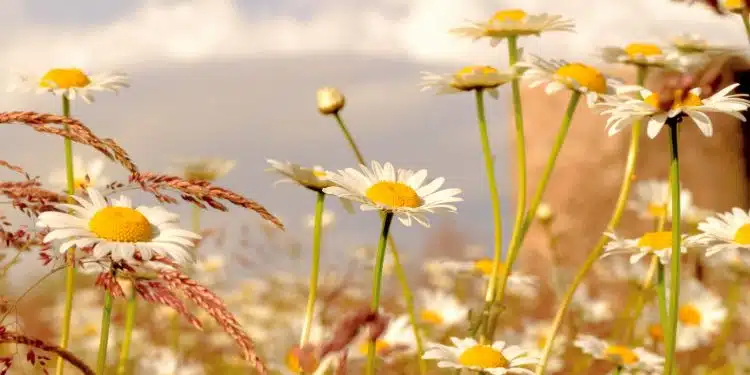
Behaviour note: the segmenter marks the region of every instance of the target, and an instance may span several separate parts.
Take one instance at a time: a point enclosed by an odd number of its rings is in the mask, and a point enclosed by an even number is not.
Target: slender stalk
[[[201,227],[201,208],[196,206],[192,206],[191,219],[191,224],[192,230],[196,233],[200,231]]]
[[[659,263],[657,267],[657,297],[660,323],[663,331],[664,341],[664,347],[666,348],[667,344],[666,342],[668,335],[668,329],[670,328],[667,323],[668,319],[667,302],[667,298],[665,276],[665,269],[663,264]]]
[[[371,309],[376,312],[379,310],[383,267],[385,257],[386,245],[393,216],[393,212],[387,212],[384,216],[382,222],[382,226],[376,258],[375,267],[373,273],[373,279]],[[370,341],[368,345],[367,374],[371,375],[375,374],[376,341]]]
[[[734,321],[737,316],[738,310],[738,306],[742,298],[741,285],[741,280],[737,279],[729,285],[726,299],[727,311],[726,319],[724,320],[720,335],[717,340],[713,350],[710,356],[712,362],[720,359],[723,353],[728,351],[727,345],[732,334],[732,329],[734,325]]]
[[[561,325],[574,294],[578,286],[583,280],[594,263],[598,260],[602,253],[604,247],[609,240],[609,237],[602,235],[592,250],[566,292],[563,298],[554,318],[548,340],[544,348],[541,360],[536,370],[536,375],[544,375],[551,351],[551,344],[559,331]],[[611,218],[607,226],[608,231],[614,230],[617,226],[625,209],[633,179],[639,146],[641,129],[641,123],[633,123],[631,130],[631,139],[625,168],[619,195]]]
[[[422,358],[423,348],[423,343],[419,323],[416,318],[413,294],[410,289],[407,276],[402,264],[400,258],[393,236],[388,236],[388,244],[390,248],[394,264],[394,269],[402,291],[406,309],[415,338],[416,352],[416,356],[419,366],[420,375],[425,375],[427,372],[427,366],[426,361]],[[340,115],[336,112],[335,117],[338,124],[349,144],[359,164],[365,165],[365,160],[356,143]]]
[[[620,375],[623,369],[623,366],[617,366],[617,368],[615,370],[613,375]]]
[[[671,158],[670,169],[670,178],[672,209],[672,252],[670,261],[671,275],[670,286],[669,321],[668,338],[666,342],[668,346],[665,357],[665,374],[672,374],[675,364],[675,353],[679,303],[680,281],[681,236],[680,225],[680,181],[679,164],[678,141],[678,126],[677,122],[669,121]]]
[[[105,291],[105,298],[102,313],[102,322],[100,336],[100,340],[97,358],[97,363],[96,374],[101,375],[105,374],[107,358],[107,352],[112,309],[113,301],[113,297],[109,291]]]
[[[748,40],[749,42],[750,40],[750,13],[746,10],[739,16],[741,16],[745,29]]]
[[[62,332],[59,346],[64,349],[68,347],[70,336],[70,326],[75,288],[75,248],[70,248],[66,253],[66,259],[67,263],[65,285],[66,290],[64,304],[64,311],[62,325]],[[64,149],[67,185],[67,192],[71,197],[75,192],[75,187],[73,157],[72,142],[69,137],[65,137],[64,142]],[[62,95],[62,111],[64,117],[70,117],[70,100],[66,95]],[[62,375],[64,371],[64,361],[62,357],[58,357],[56,364],[56,375]],[[68,132],[69,126],[64,124],[64,130]]]
[[[125,324],[125,330],[120,350],[120,353],[117,371],[117,375],[125,375],[128,361],[133,330],[135,325],[135,320],[137,304],[137,294],[133,287],[127,302]]]
[[[304,324],[300,339],[300,347],[303,347],[308,342],[314,314],[315,304],[317,296],[318,282],[320,259],[322,224],[322,218],[324,206],[325,194],[321,191],[317,193],[315,209],[313,239],[313,244],[310,275],[308,300],[306,308]]]

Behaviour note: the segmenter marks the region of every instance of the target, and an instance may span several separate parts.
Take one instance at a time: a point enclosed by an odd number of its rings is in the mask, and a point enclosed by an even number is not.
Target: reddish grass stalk
[[[95,375],[95,372],[85,364],[85,362],[80,359],[71,352],[56,345],[46,343],[41,340],[9,331],[4,328],[0,328],[0,343],[13,343],[27,346],[47,352],[56,354],[64,360],[79,370],[86,375]]]

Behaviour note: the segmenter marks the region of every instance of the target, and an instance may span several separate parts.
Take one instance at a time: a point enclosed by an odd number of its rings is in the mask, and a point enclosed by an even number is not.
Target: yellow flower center
[[[188,167],[185,171],[185,178],[190,180],[195,179],[200,180],[211,181],[215,180],[218,176],[217,175],[217,171],[207,168],[202,167],[198,168]]]
[[[557,76],[562,78],[569,84],[567,81],[572,80],[591,91],[599,93],[606,93],[607,91],[606,79],[598,70],[588,65],[577,63],[573,63],[571,64],[567,64],[559,68],[555,73]]]
[[[611,345],[605,350],[605,354],[611,361],[622,364],[626,365],[633,364],[638,362],[639,358],[630,348],[623,346],[615,345]]]
[[[735,233],[733,241],[737,243],[743,245],[750,245],[750,224],[744,224],[743,226],[738,229]]]
[[[123,207],[105,207],[94,214],[89,223],[89,229],[99,238],[117,242],[145,242],[150,241],[153,237],[152,225],[144,215],[135,209]]]
[[[647,210],[650,215],[654,217],[662,217],[666,212],[666,206],[665,204],[655,203],[652,202],[648,204]]]
[[[484,75],[492,74],[496,74],[498,73],[497,69],[491,66],[467,66],[462,68],[457,72],[455,74],[456,77],[461,77],[466,75],[479,74],[486,74]]]
[[[299,356],[298,351],[293,348],[288,351],[286,355],[285,362],[288,370],[295,373],[300,373],[304,371],[301,365]],[[317,361],[313,364],[316,369],[318,365]]]
[[[84,325],[83,330],[83,335],[89,337],[94,337],[99,335],[99,328],[96,324],[92,323],[88,323]]]
[[[700,97],[689,91],[685,91],[681,89],[676,89],[670,103],[670,100],[663,100],[658,93],[652,93],[645,98],[644,97],[644,102],[657,109],[660,109],[664,111],[675,109],[702,105],[703,103]]]
[[[458,361],[461,365],[478,367],[483,369],[498,368],[505,368],[510,362],[503,356],[501,352],[488,345],[476,345],[464,350],[459,357]]]
[[[536,339],[536,344],[538,349],[544,349],[547,343],[547,336],[545,335],[538,335]]]
[[[672,245],[672,233],[668,231],[664,231],[660,232],[649,232],[643,235],[638,241],[637,245],[640,247],[648,247],[654,250],[669,249]]]
[[[648,326],[648,333],[651,338],[657,341],[662,341],[664,338],[664,332],[662,326],[659,324],[652,324]]]
[[[688,303],[687,305],[680,307],[678,314],[679,321],[685,325],[696,326],[700,325],[702,317],[700,311],[694,306]]]
[[[492,17],[491,21],[503,22],[510,21],[516,21],[516,22],[525,20],[528,15],[526,12],[520,9],[510,9],[506,10],[498,11]]]
[[[746,0],[726,0],[723,2],[725,7],[729,10],[735,11],[736,10],[742,10],[747,7],[747,5]]]
[[[443,323],[444,321],[442,315],[432,310],[424,309],[420,314],[421,320],[432,324],[439,325]]]
[[[68,69],[51,69],[41,78],[39,83],[40,87],[49,88],[57,88],[64,89],[85,87],[90,84],[90,80],[86,74],[79,69],[73,68]]]
[[[376,354],[383,354],[389,350],[390,348],[390,344],[382,340],[378,339],[375,343],[375,350]],[[360,348],[360,353],[365,354],[369,353],[368,352],[369,345],[369,341],[365,341],[360,345],[359,350]]]
[[[474,261],[474,270],[486,276],[491,276],[493,272],[494,268],[494,263],[492,259],[485,258]],[[501,261],[500,266],[501,270],[503,266]]]
[[[368,188],[365,195],[372,201],[383,205],[389,208],[415,208],[421,206],[422,200],[414,189],[405,184],[396,182],[381,181]]]
[[[624,49],[629,57],[644,56],[651,56],[660,55],[663,53],[660,47],[653,44],[639,43],[634,43],[627,45]]]
[[[85,177],[83,178],[78,178],[74,179],[74,188],[83,190],[92,185],[93,185],[94,181],[88,181]]]

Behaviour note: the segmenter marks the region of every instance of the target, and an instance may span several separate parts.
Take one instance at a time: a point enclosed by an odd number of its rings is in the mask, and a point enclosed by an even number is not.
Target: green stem
[[[748,40],[749,42],[750,40],[750,16],[749,12],[746,10],[739,16],[741,16],[745,29]]]
[[[710,355],[710,361],[715,362],[719,360],[723,354],[728,352],[727,344],[733,332],[734,321],[737,316],[738,306],[742,298],[741,287],[741,280],[737,279],[730,283],[726,299],[727,313],[720,335],[716,341],[714,349]]]
[[[541,360],[536,370],[536,374],[541,375],[545,373],[546,366],[550,356],[551,350],[551,345],[560,328],[570,303],[577,288],[583,280],[594,263],[598,260],[601,255],[605,245],[610,241],[609,237],[602,235],[592,250],[566,292],[553,320],[550,335],[544,348]],[[626,206],[632,184],[639,147],[641,128],[641,123],[633,123],[631,130],[631,139],[625,168],[621,186],[617,201],[611,218],[607,226],[607,231],[613,231],[619,223]]]
[[[623,367],[621,366],[617,366],[617,368],[615,370],[613,375],[620,375],[623,369]]]
[[[406,273],[401,262],[393,236],[389,236],[388,241],[394,261],[394,269],[400,285],[408,314],[415,338],[416,350],[416,356],[419,366],[420,375],[425,375],[427,372],[427,362],[422,358],[423,348],[423,343],[414,307],[414,303],[413,294],[410,289]],[[338,112],[334,116],[350,146],[359,164],[365,165],[365,160],[356,143]]]
[[[125,329],[123,340],[121,345],[117,373],[119,375],[125,375],[128,361],[133,330],[135,325],[136,309],[137,305],[136,300],[137,294],[133,287],[127,303],[126,312],[125,325],[124,329]]]
[[[201,208],[197,206],[193,206],[192,208],[191,219],[191,226],[193,231],[197,233],[200,231],[201,227]]]
[[[64,304],[64,311],[62,325],[62,332],[59,346],[64,349],[68,347],[70,336],[70,327],[75,289],[75,248],[70,248],[66,253],[66,259],[67,263],[65,284],[66,290]],[[65,137],[64,142],[64,149],[67,185],[67,192],[71,197],[75,192],[75,184],[73,158],[72,142],[69,137]],[[66,95],[62,95],[62,111],[64,117],[70,117],[70,100]],[[62,358],[58,356],[56,364],[56,375],[62,375],[64,370],[64,362]],[[66,123],[64,130],[69,132],[69,127]]]
[[[393,212],[388,212],[383,216],[381,234],[379,240],[376,258],[375,267],[373,271],[373,278],[371,310],[378,313],[379,309],[383,268],[385,257],[385,253],[389,230],[393,217]],[[368,375],[375,375],[375,370],[376,346],[376,341],[370,341],[368,345],[367,372]]]
[[[670,262],[671,271],[670,290],[670,302],[668,311],[670,323],[668,332],[669,338],[667,341],[668,347],[665,358],[665,374],[671,374],[675,365],[675,354],[679,303],[680,281],[681,236],[680,225],[680,181],[679,164],[678,141],[678,123],[669,120],[671,161],[670,168],[670,178],[672,209],[672,252]]]
[[[667,346],[668,330],[670,328],[668,322],[667,297],[666,289],[665,274],[665,269],[663,264],[659,263],[657,267],[657,297],[660,323],[663,331],[664,341],[664,348],[668,347]]]
[[[99,346],[97,358],[97,362],[96,375],[105,375],[107,357],[107,353],[109,334],[113,301],[113,297],[109,291],[105,291],[105,298],[102,313],[102,321]]]
[[[325,193],[318,191],[315,208],[312,255],[309,288],[309,294],[306,308],[304,324],[300,340],[300,347],[303,347],[308,342],[314,314],[315,304],[317,296],[318,282],[320,259],[322,224],[322,219],[324,207]]]

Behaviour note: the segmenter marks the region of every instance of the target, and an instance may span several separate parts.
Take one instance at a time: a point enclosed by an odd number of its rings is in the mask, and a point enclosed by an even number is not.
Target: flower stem
[[[388,236],[388,244],[390,248],[393,259],[395,273],[399,282],[405,302],[406,310],[413,329],[413,333],[415,337],[416,355],[419,366],[420,375],[425,375],[427,372],[427,366],[426,361],[422,358],[423,348],[423,344],[421,334],[414,307],[413,294],[410,289],[407,276],[402,264],[400,258],[393,236]],[[365,165],[365,160],[355,141],[338,112],[334,115],[341,130],[348,142],[359,164]]]
[[[740,16],[742,19],[745,29],[748,40],[749,42],[750,40],[750,13],[748,10],[744,10]]]
[[[664,346],[666,349],[666,339],[668,336],[667,331],[668,333],[669,326],[667,323],[668,319],[667,306],[667,296],[666,292],[665,271],[664,264],[663,266],[660,262],[657,267],[657,297],[660,323],[662,328],[665,342],[664,341]]]
[[[300,339],[300,347],[303,347],[308,342],[312,323],[317,295],[318,281],[320,260],[322,221],[323,210],[324,208],[325,193],[318,191],[315,208],[312,255],[309,288],[309,294],[306,308],[304,324]]]
[[[125,330],[120,350],[120,354],[117,371],[117,375],[125,375],[128,361],[133,330],[135,325],[135,321],[137,302],[135,288],[132,288],[127,302],[125,324]]]
[[[679,303],[680,281],[681,236],[680,225],[680,181],[679,164],[678,141],[678,124],[674,121],[668,121],[670,133],[670,149],[671,153],[670,176],[671,195],[672,205],[672,252],[670,262],[671,271],[670,290],[670,301],[668,310],[669,316],[669,328],[667,332],[669,338],[666,341],[668,347],[665,354],[665,374],[672,374],[675,364],[675,357],[676,339]]]
[[[373,279],[371,307],[372,311],[376,313],[379,310],[382,276],[387,241],[391,223],[393,218],[393,212],[388,212],[383,216],[381,233],[378,245],[375,266],[373,273]],[[368,345],[367,374],[371,375],[375,374],[376,341],[370,341]]]
[[[561,304],[557,311],[552,324],[550,335],[544,348],[540,363],[536,369],[536,374],[541,375],[545,373],[546,366],[550,356],[551,350],[551,344],[559,331],[561,325],[574,294],[578,286],[583,280],[592,266],[600,257],[605,245],[609,241],[609,237],[602,235],[579,270],[571,284],[563,297]],[[625,168],[619,195],[613,213],[607,226],[608,231],[614,230],[617,226],[625,209],[633,179],[639,146],[641,130],[641,123],[633,123],[631,130],[631,139]]]
[[[113,301],[113,297],[109,291],[105,291],[105,297],[102,312],[102,321],[99,346],[97,358],[97,365],[96,374],[101,375],[105,374],[109,334]]]
[[[67,264],[65,285],[66,289],[64,304],[64,311],[62,325],[62,332],[59,346],[64,349],[68,347],[70,336],[70,326],[75,288],[75,248],[73,247],[66,252],[66,260]],[[72,142],[69,137],[65,137],[64,142],[64,149],[67,185],[67,192],[71,197],[75,192],[75,188],[73,158]],[[64,117],[70,117],[70,100],[66,95],[62,95],[62,111]],[[64,370],[64,362],[62,357],[58,357],[56,364],[56,375],[62,375]],[[69,132],[69,126],[64,124],[64,130]]]

